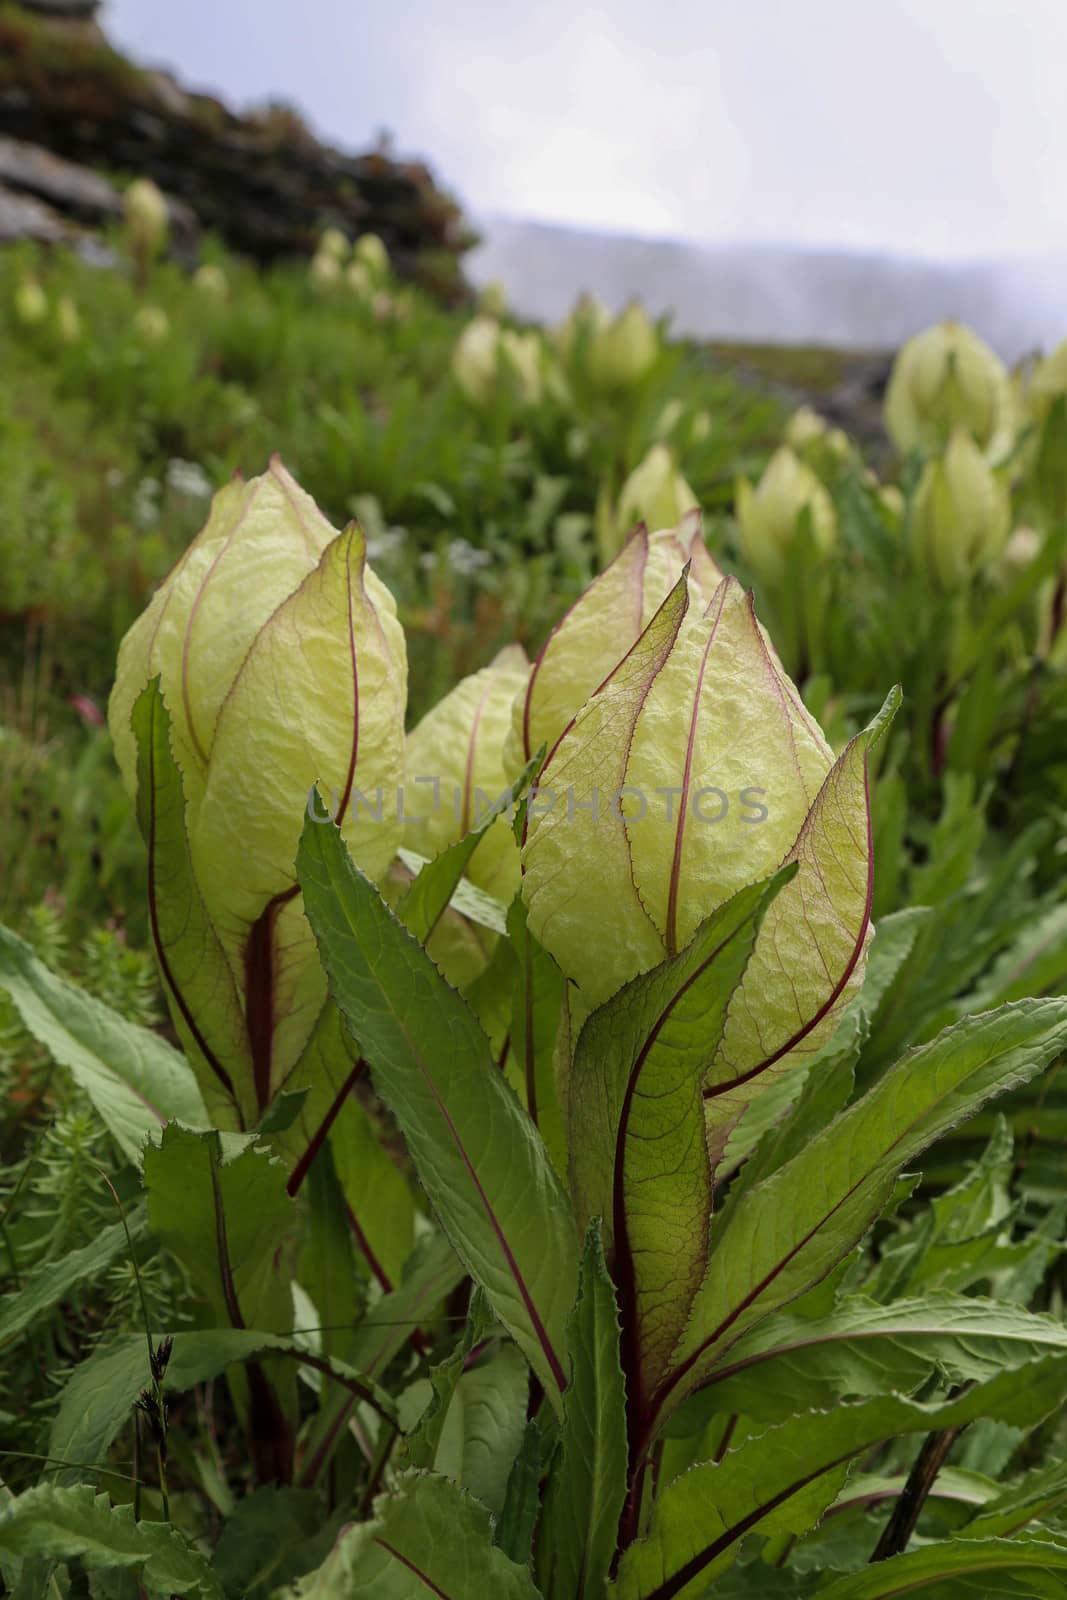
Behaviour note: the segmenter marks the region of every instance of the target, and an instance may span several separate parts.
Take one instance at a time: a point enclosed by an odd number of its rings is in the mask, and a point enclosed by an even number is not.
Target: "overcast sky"
[[[112,36],[143,60],[172,66],[189,85],[217,89],[239,105],[280,97],[299,105],[319,133],[358,149],[387,127],[404,153],[424,155],[473,214],[524,216],[629,232],[695,239],[855,246],[958,259],[1067,250],[1067,2],[1061,0],[530,0],[108,0],[105,17]]]

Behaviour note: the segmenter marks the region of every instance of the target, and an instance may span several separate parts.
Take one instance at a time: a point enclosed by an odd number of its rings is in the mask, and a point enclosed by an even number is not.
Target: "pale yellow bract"
[[[129,721],[135,702],[147,683],[158,675],[170,720],[172,750],[183,779],[186,828],[199,894],[241,989],[252,929],[265,936],[270,979],[272,1081],[282,1081],[310,1035],[325,998],[325,982],[296,887],[294,864],[310,792],[316,784],[335,811],[351,855],[371,878],[383,879],[402,839],[396,798],[403,779],[407,674],[405,641],[392,596],[366,564],[364,535],[356,525],[339,534],[276,460],[260,479],[230,484],[216,496],[208,522],[122,643],[108,715],[117,758],[130,793],[137,791],[137,750]]]
[[[733,1121],[749,1096],[744,1083],[759,1076],[758,1088],[821,1046],[862,977],[870,928],[871,859],[865,762],[868,735],[854,739],[837,760],[756,621],[750,598],[733,578],[725,578],[708,601],[691,579],[677,585],[625,658],[585,704],[557,743],[540,779],[545,798],[531,812],[523,858],[523,890],[531,929],[579,987],[583,1008],[599,1005],[631,979],[684,948],[709,914],[739,890],[795,859],[799,871],[770,906],[706,1081],[717,1125]]]

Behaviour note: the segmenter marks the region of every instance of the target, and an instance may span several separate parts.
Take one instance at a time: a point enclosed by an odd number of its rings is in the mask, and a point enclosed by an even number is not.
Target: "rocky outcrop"
[[[0,238],[32,237],[43,243],[64,242],[81,246],[87,243],[86,229],[118,221],[124,213],[121,193],[91,169],[69,161],[41,147],[0,135]],[[168,196],[169,237],[176,253],[191,263],[195,256],[201,230],[192,208]]]
[[[26,10],[62,20],[88,20],[93,18],[99,10],[101,0],[19,0],[19,4]]]
[[[0,134],[23,147],[34,146],[78,167],[115,174],[148,176],[233,248],[264,262],[312,251],[323,228],[334,225],[352,237],[369,230],[382,236],[397,271],[450,298],[463,291],[459,260],[473,242],[455,202],[440,190],[425,165],[398,160],[385,150],[354,157],[319,143],[292,110],[275,106],[259,115],[239,117],[213,97],[189,93],[168,74],[139,70],[94,33],[58,25],[0,0]],[[49,203],[64,216],[79,221],[79,201],[48,193],[39,181],[14,183],[0,172],[0,183]],[[35,0],[40,8],[87,10],[75,0]]]

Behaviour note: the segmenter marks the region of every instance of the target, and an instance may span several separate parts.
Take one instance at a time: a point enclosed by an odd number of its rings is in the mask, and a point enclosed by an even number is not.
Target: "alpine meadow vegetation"
[[[497,284],[459,312],[396,280],[381,240],[327,231],[311,261],[259,271],[213,247],[191,276],[166,259],[158,190],[129,189],[116,269],[20,247],[0,255],[0,1065],[5,1091],[0,1209],[0,1581],[11,1597],[455,1600],[885,1600],[1067,1595],[1067,1166],[1067,627],[1067,347],[1013,372],[968,329],[947,322],[909,341],[893,363],[881,433],[860,440],[627,306],[612,314],[586,296],[558,329],[522,324]]]

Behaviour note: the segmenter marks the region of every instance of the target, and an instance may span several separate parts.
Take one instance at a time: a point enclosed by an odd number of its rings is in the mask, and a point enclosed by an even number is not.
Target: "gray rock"
[[[0,182],[8,191],[21,192],[45,202],[64,217],[97,226],[119,220],[124,212],[122,195],[90,168],[63,158],[40,146],[0,134]],[[200,236],[200,225],[192,207],[170,195],[165,195],[169,219],[171,243],[179,257],[193,259]]]
[[[90,169],[64,159],[38,146],[0,134],[0,181],[10,189],[21,190],[46,201],[68,214],[93,223],[116,219],[122,215],[122,198],[103,178]]]
[[[26,240],[52,245],[72,242],[75,232],[52,207],[31,196],[13,191],[0,183],[0,245]]]
[[[0,246],[26,240],[49,246],[61,245],[71,249],[91,266],[102,268],[114,268],[120,264],[120,258],[95,235],[71,223],[51,206],[34,196],[13,190],[0,183]]]

